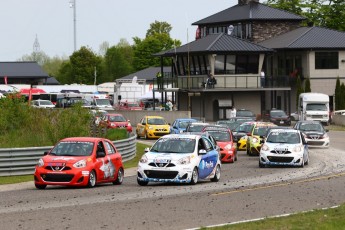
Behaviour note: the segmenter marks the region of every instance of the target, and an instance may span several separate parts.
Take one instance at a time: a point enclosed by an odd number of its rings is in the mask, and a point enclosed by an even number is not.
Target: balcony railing
[[[220,88],[261,88],[260,76],[256,75],[247,75],[221,76],[217,75],[216,77],[217,83],[214,87],[215,89]],[[164,89],[172,88],[187,89],[201,89],[205,88],[205,84],[207,80],[207,75],[203,76],[180,76],[172,78],[167,78],[165,77],[161,79],[161,83]],[[288,76],[275,76],[273,77],[266,77],[265,80],[264,88],[274,88],[291,87],[291,84],[294,84],[294,82],[290,80]],[[158,90],[157,80],[158,79],[154,79],[154,88]]]

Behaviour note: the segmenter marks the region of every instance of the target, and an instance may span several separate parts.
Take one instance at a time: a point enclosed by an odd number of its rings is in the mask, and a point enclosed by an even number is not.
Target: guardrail
[[[41,147],[19,148],[4,148],[0,149],[0,176],[28,175],[33,174],[35,166],[43,155],[44,151],[48,151],[54,146],[47,146],[45,147]],[[123,162],[130,160],[134,158],[136,154],[136,135],[134,135],[128,139],[118,140],[113,142],[116,148],[122,156]]]

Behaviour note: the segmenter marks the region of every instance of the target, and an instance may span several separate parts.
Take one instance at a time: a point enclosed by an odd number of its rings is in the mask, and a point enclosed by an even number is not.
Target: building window
[[[225,56],[223,55],[217,55],[215,58],[215,73],[218,74],[224,74],[225,70],[225,59],[224,61]]]
[[[339,67],[339,59],[338,52],[315,52],[315,69],[338,69]]]
[[[259,59],[259,55],[238,55],[236,58],[236,74],[256,74],[258,73]]]
[[[226,58],[226,66],[225,68],[226,74],[235,74],[236,58],[236,56],[234,55],[227,55]]]

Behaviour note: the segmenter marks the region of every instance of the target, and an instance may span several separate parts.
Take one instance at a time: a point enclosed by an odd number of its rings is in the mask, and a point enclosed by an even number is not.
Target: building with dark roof
[[[274,108],[283,109],[289,113],[296,111],[296,78],[310,79],[312,91],[329,94],[332,105],[336,79],[340,76],[341,82],[345,82],[345,33],[320,27],[305,27],[301,26],[305,18],[289,12],[262,4],[257,0],[239,0],[238,4],[229,8],[193,23],[197,27],[196,40],[175,49],[164,51],[154,55],[164,58],[171,58],[172,79],[165,79],[174,82],[172,88],[180,90],[176,94],[175,102],[180,110],[191,110],[193,117],[202,117],[206,120],[215,120],[227,118],[231,107],[250,109],[257,114],[261,114],[265,111]],[[205,87],[206,79],[211,73],[218,83],[211,88]],[[227,107],[221,107],[219,100],[228,100]],[[260,74],[264,71],[265,78],[262,82]],[[153,90],[162,91],[170,89],[159,90],[155,86]]]
[[[42,68],[36,63],[38,62],[0,62],[0,78],[1,84],[5,84],[5,79],[7,80],[7,84],[27,84],[38,85],[43,84],[50,78],[48,74],[44,72]]]

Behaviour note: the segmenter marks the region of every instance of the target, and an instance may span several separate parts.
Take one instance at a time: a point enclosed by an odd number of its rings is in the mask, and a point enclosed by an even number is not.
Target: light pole
[[[74,30],[74,51],[76,51],[76,0],[70,0],[70,8],[73,8],[73,14]]]

